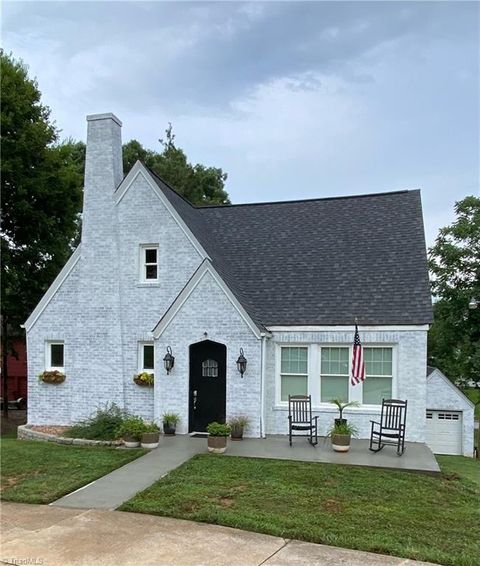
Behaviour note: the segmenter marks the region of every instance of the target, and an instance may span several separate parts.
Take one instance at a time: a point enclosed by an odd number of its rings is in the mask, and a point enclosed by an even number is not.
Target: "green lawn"
[[[122,450],[106,447],[68,446],[44,442],[18,440],[14,438],[2,438],[0,442],[1,458],[1,500],[29,503],[49,503],[131,461],[147,451],[141,450]]]
[[[456,566],[477,566],[480,554],[480,462],[460,457],[439,457],[444,474],[438,477],[402,472],[326,464],[208,455],[198,455],[124,504],[121,510],[162,515],[218,524],[290,538]]]

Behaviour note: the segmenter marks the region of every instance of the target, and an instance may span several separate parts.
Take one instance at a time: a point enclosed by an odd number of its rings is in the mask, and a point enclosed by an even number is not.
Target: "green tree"
[[[58,133],[50,118],[50,109],[41,103],[41,95],[36,81],[29,78],[27,68],[23,63],[0,51],[2,105],[1,110],[0,136],[2,163],[2,216],[1,239],[2,266],[1,308],[3,399],[8,399],[7,354],[11,352],[11,338],[21,334],[20,326],[36,305],[70,255],[73,241],[77,234],[82,196],[79,169],[82,149],[73,142],[58,145]],[[3,412],[7,412],[6,401]]]
[[[437,300],[434,305],[434,323],[429,333],[429,362],[443,371],[454,381],[472,382],[480,388],[480,198],[469,196],[455,204],[456,219],[451,225],[441,229],[434,245],[429,251],[429,265],[432,276],[432,290]],[[473,298],[478,304],[478,308],[468,308]]]
[[[126,174],[137,160],[141,161],[170,185],[194,205],[226,204],[230,202],[228,195],[224,187],[228,175],[219,168],[189,163],[185,152],[175,145],[175,137],[171,124],[168,125],[165,138],[159,140],[163,148],[162,153],[146,149],[136,140],[132,140],[123,146],[124,170]]]

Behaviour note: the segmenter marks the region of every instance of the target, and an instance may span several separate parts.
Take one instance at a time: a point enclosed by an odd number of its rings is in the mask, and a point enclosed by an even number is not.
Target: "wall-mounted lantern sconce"
[[[478,306],[478,302],[476,298],[474,297],[472,297],[469,302],[469,306],[468,304],[470,310],[475,310]]]
[[[240,348],[240,355],[237,360],[237,368],[240,373],[242,378],[246,370],[247,362],[246,358],[244,357],[244,353],[243,348]]]
[[[165,369],[168,375],[173,368],[175,359],[173,355],[172,356],[172,351],[170,346],[167,346],[167,352],[164,358],[163,358]]]

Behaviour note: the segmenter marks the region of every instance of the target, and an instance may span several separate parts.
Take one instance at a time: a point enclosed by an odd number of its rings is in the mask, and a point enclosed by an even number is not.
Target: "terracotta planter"
[[[176,427],[167,423],[164,423],[163,426],[163,430],[165,435],[175,435],[176,431]]]
[[[223,453],[226,451],[227,443],[227,437],[223,436],[208,436],[207,440],[208,446],[208,451],[214,453]]]
[[[236,441],[243,440],[243,436],[244,428],[242,427],[232,427],[231,432],[231,436],[232,440]]]
[[[143,433],[141,439],[141,446],[142,448],[153,449],[158,447],[159,441],[159,437],[160,433],[158,432],[152,432],[150,433]]]
[[[346,452],[350,449],[351,435],[336,434],[332,434],[331,440],[332,442],[332,447],[334,451],[341,452]]]
[[[125,447],[130,448],[136,448],[140,446],[140,442],[137,438],[130,435],[124,435],[123,440]]]

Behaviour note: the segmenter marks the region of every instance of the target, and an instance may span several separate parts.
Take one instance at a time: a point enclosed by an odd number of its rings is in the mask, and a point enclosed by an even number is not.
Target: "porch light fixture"
[[[173,368],[175,359],[173,355],[172,356],[172,351],[170,346],[167,346],[167,352],[164,358],[163,358],[165,369],[168,375]]]
[[[243,348],[240,348],[240,354],[237,360],[237,368],[240,373],[242,378],[246,370],[247,362],[246,358],[244,357],[244,353]]]
[[[478,305],[478,302],[476,298],[474,297],[472,297],[469,302],[469,306],[468,304],[470,310],[474,310],[477,309]]]

